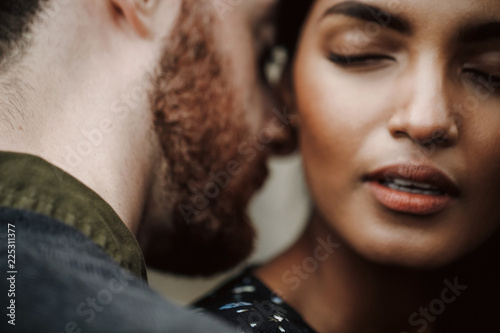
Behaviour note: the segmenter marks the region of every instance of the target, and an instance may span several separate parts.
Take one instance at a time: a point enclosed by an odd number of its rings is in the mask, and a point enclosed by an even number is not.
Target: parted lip
[[[459,196],[460,191],[457,185],[442,171],[434,167],[427,165],[403,164],[399,164],[395,165],[392,165],[380,168],[362,177],[364,181],[375,181],[381,183],[393,181],[394,179],[398,179],[420,183],[427,184],[437,189],[444,194],[455,197]]]

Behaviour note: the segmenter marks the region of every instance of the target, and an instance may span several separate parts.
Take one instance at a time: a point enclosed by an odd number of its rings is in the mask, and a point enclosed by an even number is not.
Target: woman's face
[[[417,267],[436,267],[451,262],[483,243],[499,228],[500,216],[500,0],[367,0],[357,1],[317,0],[306,22],[300,39],[293,70],[293,84],[300,121],[300,143],[309,185],[319,211],[328,225],[356,250],[369,259],[383,263]]]

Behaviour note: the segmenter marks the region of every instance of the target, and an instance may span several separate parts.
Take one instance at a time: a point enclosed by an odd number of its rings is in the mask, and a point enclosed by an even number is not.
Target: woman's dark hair
[[[280,0],[277,12],[277,44],[285,47],[292,58],[295,53],[300,33],[307,17],[315,0]]]

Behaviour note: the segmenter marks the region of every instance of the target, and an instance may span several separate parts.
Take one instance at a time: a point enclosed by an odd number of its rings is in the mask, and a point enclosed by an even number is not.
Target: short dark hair
[[[292,58],[295,53],[300,33],[307,17],[315,0],[280,0],[277,13],[277,28],[278,32],[277,37],[277,43],[285,47]]]
[[[4,60],[19,44],[29,31],[33,21],[42,4],[49,0],[0,0],[0,60]]]

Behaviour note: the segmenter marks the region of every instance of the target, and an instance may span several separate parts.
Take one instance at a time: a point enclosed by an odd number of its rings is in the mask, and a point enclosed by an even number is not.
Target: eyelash
[[[367,66],[371,64],[369,63],[375,61],[388,60],[394,60],[394,58],[389,56],[373,54],[361,55],[343,55],[331,53],[328,57],[330,61],[340,66],[345,67],[358,67]],[[492,88],[496,92],[500,92],[500,76],[496,76],[492,74],[483,72],[475,69],[465,69],[464,72],[468,78],[478,83],[483,85],[487,88]]]
[[[395,60],[394,58],[389,56],[383,55],[372,54],[362,55],[342,55],[338,54],[330,53],[329,58],[330,61],[336,64],[344,67],[366,66],[370,64],[370,62],[376,61],[387,60]]]
[[[464,69],[464,73],[469,79],[474,81],[484,86],[488,89],[492,88],[494,92],[499,92],[500,90],[500,76],[496,76],[492,74],[480,71],[475,69],[467,68],[468,69]]]

